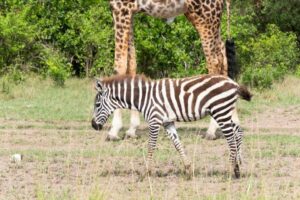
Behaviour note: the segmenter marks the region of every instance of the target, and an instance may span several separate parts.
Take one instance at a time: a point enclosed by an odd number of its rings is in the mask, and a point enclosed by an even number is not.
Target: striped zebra
[[[95,100],[94,113],[92,121],[92,127],[97,130],[100,130],[114,110],[121,108],[126,109],[136,110],[142,113],[149,126],[149,134],[147,164],[148,173],[151,173],[152,159],[153,152],[156,146],[159,130],[162,125],[165,129],[167,134],[172,141],[176,149],[179,153],[185,167],[185,172],[191,175],[191,164],[185,153],[177,133],[174,122],[177,121],[194,121],[202,118],[209,114],[217,123],[220,127],[228,143],[230,151],[230,159],[232,163],[235,175],[238,179],[240,176],[239,165],[241,161],[241,148],[243,132],[239,126],[238,120],[233,116],[236,102],[239,96],[243,99],[251,101],[251,93],[244,87],[239,85],[227,77],[219,75],[204,75],[179,79],[170,79],[152,80],[140,75],[133,76],[127,75],[118,75],[96,81],[96,90],[98,91]]]

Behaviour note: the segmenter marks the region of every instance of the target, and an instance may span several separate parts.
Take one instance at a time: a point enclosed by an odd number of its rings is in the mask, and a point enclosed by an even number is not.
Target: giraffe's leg
[[[128,57],[130,38],[130,34],[132,34],[131,27],[132,29],[132,25],[133,11],[128,8],[124,8],[123,9],[122,4],[111,4],[114,22],[115,40],[115,52],[114,65],[114,69],[117,74],[126,74],[126,73],[128,69]]]
[[[199,10],[192,8],[185,14],[188,19],[194,26],[198,32],[200,36],[202,43],[203,49],[206,59],[207,67],[209,74],[218,74],[227,75],[227,69],[228,71],[226,52],[224,43],[221,39],[220,27],[222,7],[220,10],[215,10],[215,16],[210,13],[206,13],[199,4]],[[217,139],[216,133],[218,126],[216,122],[212,118],[205,138],[210,139]],[[222,5],[224,4],[217,0],[216,3]],[[216,8],[216,6],[213,7]]]
[[[240,122],[238,117],[237,108],[235,107],[234,111],[233,109],[232,120],[235,124],[240,125]]]
[[[136,131],[138,127],[140,124],[140,116],[138,111],[136,111],[132,110],[131,113],[130,126],[128,130],[126,132],[126,137],[135,138],[136,136]]]
[[[130,28],[129,40],[128,59],[128,64],[127,73],[131,75],[135,75],[136,73],[136,66],[137,68],[136,59],[136,53],[134,44],[133,27],[133,21],[132,24]],[[140,117],[138,112],[132,110],[131,113],[130,126],[128,130],[126,132],[126,136],[129,137],[136,137],[136,130],[137,128],[140,124]]]
[[[113,141],[120,140],[120,136],[119,138],[118,133],[122,127],[122,118],[121,111],[122,110],[118,109],[114,111],[113,119],[112,121],[112,125],[110,130],[106,139],[108,141]]]
[[[122,9],[122,7],[118,7],[119,3],[118,5],[111,4],[112,9],[114,22],[115,38],[115,52],[114,69],[117,74],[126,74],[128,61],[129,42],[131,23],[132,17],[132,13],[130,10],[126,9]],[[121,110],[116,110],[113,117],[112,126],[108,134],[107,140],[114,140],[119,139],[118,134],[119,130],[122,128],[122,121]]]
[[[134,35],[133,24],[133,20],[132,23],[130,27],[129,37],[128,50],[128,64],[127,73],[131,75],[135,75],[136,73],[137,64],[136,61],[136,52],[134,42]]]
[[[205,138],[205,139],[209,140],[213,140],[217,139],[216,132],[219,127],[217,122],[212,118],[211,117],[209,127],[206,133]]]
[[[212,118],[211,118],[210,122],[209,127],[206,133],[205,138],[209,140],[213,140],[218,139],[218,138],[215,133],[216,133],[216,132],[219,127],[218,123]],[[240,123],[238,116],[236,107],[235,107],[232,114],[232,119],[235,124],[239,125]]]
[[[205,56],[206,57],[207,67],[209,74],[218,74],[227,75],[227,61],[225,45],[221,38],[221,32],[220,28],[221,24],[221,19],[223,4],[223,0],[217,0],[215,1],[209,1],[208,5],[203,5],[206,3],[201,3],[197,6],[190,4],[188,10],[185,14],[188,19],[193,25],[198,32],[200,36]]]
[[[185,172],[189,180],[191,178],[192,172],[191,163],[189,159],[187,157],[185,153],[183,148],[176,130],[174,122],[164,123],[164,127],[168,136],[173,142],[174,145],[176,149],[179,153],[183,162],[183,163],[185,167]]]

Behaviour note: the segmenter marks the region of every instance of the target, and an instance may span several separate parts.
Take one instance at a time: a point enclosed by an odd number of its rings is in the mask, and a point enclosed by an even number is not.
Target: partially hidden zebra
[[[232,163],[235,175],[238,179],[240,176],[239,166],[241,162],[241,146],[243,133],[239,125],[238,119],[233,116],[236,103],[239,96],[247,101],[251,101],[251,95],[247,88],[239,85],[229,78],[219,75],[203,75],[179,79],[171,79],[151,80],[142,75],[131,76],[129,75],[118,75],[96,81],[96,87],[97,93],[95,99],[94,112],[92,122],[92,127],[97,130],[100,130],[114,110],[121,108],[136,110],[142,113],[149,126],[149,139],[148,144],[147,167],[149,174],[151,171],[153,152],[156,146],[159,130],[162,125],[165,129],[167,134],[173,142],[176,149],[179,153],[185,167],[186,172],[191,175],[191,164],[185,153],[177,133],[174,123],[176,121],[194,121],[202,118],[209,114],[219,125],[228,143],[230,151],[230,160]]]

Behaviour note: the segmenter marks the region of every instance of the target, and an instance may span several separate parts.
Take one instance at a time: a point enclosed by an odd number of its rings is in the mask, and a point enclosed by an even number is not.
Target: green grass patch
[[[273,134],[275,135],[269,134],[271,135],[251,135],[245,136],[245,141],[248,143],[255,143],[259,141],[264,141],[268,143],[269,144],[285,145],[294,144],[300,145],[300,136],[290,135],[281,135]]]
[[[299,147],[300,143],[300,136],[288,135],[249,135],[251,136],[246,136],[244,142],[245,140],[246,149],[256,149],[254,150],[255,154],[255,157],[260,158],[265,158],[286,157],[299,157],[300,155],[300,151]]]
[[[93,105],[94,92],[93,87],[93,81],[85,79],[70,79],[66,81],[65,88],[57,87],[52,84],[50,80],[46,80],[38,78],[32,77],[25,82],[14,87],[9,95],[0,92],[0,118],[15,119],[42,120],[75,120],[85,121],[90,119],[91,117]]]

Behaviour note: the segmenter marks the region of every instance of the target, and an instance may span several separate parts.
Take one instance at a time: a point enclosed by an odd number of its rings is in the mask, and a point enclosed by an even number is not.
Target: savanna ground
[[[183,167],[178,154],[170,141],[161,130],[158,147],[155,153],[155,166],[154,175],[138,181],[140,175],[145,169],[145,159],[147,151],[147,128],[144,121],[138,133],[142,136],[137,139],[128,139],[115,142],[105,142],[106,134],[109,128],[108,123],[102,132],[96,132],[91,128],[90,123],[95,92],[91,80],[82,80],[72,79],[67,81],[65,88],[54,87],[50,81],[33,78],[19,85],[11,87],[7,94],[0,93],[0,199],[10,200],[23,199],[89,199],[93,200],[104,199],[283,199],[300,199],[300,79],[291,76],[276,85],[269,91],[252,91],[255,95],[251,103],[239,101],[239,112],[242,126],[245,133],[243,148],[243,156],[244,160],[241,170],[241,179],[235,179],[230,168],[227,143],[224,139],[210,141],[203,139],[201,135],[208,125],[208,119],[193,123],[177,124],[178,130],[187,153],[193,164],[193,180],[186,180],[183,171]],[[16,153],[24,155],[23,160],[19,163],[11,162],[11,155]],[[128,128],[128,111],[124,124]],[[124,135],[126,128],[120,133]]]

